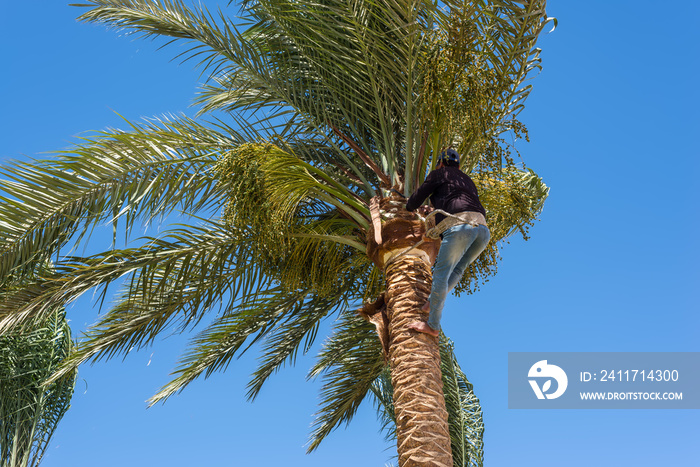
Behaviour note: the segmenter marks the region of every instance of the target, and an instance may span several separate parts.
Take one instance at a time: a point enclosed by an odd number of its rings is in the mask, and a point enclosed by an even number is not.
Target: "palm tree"
[[[480,186],[494,241],[456,289],[469,292],[496,269],[498,241],[515,232],[525,233],[541,209],[548,190],[536,173],[517,167],[503,133],[527,134],[516,118],[530,89],[523,81],[541,65],[535,41],[547,22],[544,0],[452,1],[443,2],[246,0],[237,20],[174,0],[94,0],[80,19],[190,44],[183,56],[196,62],[209,75],[196,100],[202,114],[216,115],[207,122],[177,116],[130,124],[130,129],[101,131],[51,160],[5,166],[0,211],[0,278],[22,274],[50,256],[59,257],[55,270],[18,291],[4,292],[0,306],[0,328],[8,328],[49,313],[50,304],[68,302],[88,290],[124,280],[118,302],[90,329],[64,371],[88,360],[107,358],[151,344],[163,330],[188,331],[209,315],[211,323],[193,339],[172,379],[151,401],[163,401],[199,377],[225,368],[232,358],[260,342],[263,356],[249,386],[252,399],[270,375],[313,345],[322,319],[335,313],[340,318],[310,374],[324,378],[323,400],[310,445],[312,451],[329,432],[351,417],[389,363],[400,462],[401,466],[453,464],[442,383],[438,339],[410,332],[405,325],[421,316],[419,307],[427,299],[437,243],[428,241],[409,251],[427,230],[423,218],[405,211],[401,197],[409,195],[425,177],[442,147],[455,146],[463,156],[463,167]],[[134,226],[180,211],[194,220],[160,235],[87,257],[60,256],[62,246],[81,241],[96,224],[120,222],[129,236]]]
[[[73,346],[64,308],[57,305],[44,321],[23,330],[0,335],[0,467],[35,467],[40,463],[57,425],[69,408],[78,371],[73,371],[49,385],[45,385],[45,381],[57,370],[63,359],[67,357]]]

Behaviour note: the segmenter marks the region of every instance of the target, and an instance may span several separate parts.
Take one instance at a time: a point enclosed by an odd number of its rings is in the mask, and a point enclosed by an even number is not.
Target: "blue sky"
[[[545,179],[552,189],[540,221],[532,228],[529,242],[515,238],[502,248],[500,272],[473,295],[448,300],[442,326],[455,343],[460,365],[474,384],[484,410],[486,466],[696,466],[699,460],[700,411],[694,410],[509,410],[507,406],[507,353],[521,351],[700,351],[698,218],[700,157],[697,77],[700,37],[700,4],[688,0],[662,6],[658,1],[551,1],[547,12],[560,20],[556,31],[541,38],[543,70],[532,82],[534,89],[520,118],[530,129],[531,143],[517,143],[525,162]],[[226,372],[196,383],[179,396],[147,411],[145,402],[166,380],[186,340],[176,335],[125,358],[82,367],[73,403],[50,445],[43,466],[248,465],[334,466],[383,465],[394,454],[394,446],[384,441],[369,403],[347,429],[338,429],[314,454],[306,455],[304,449],[318,398],[318,384],[304,381],[311,359],[303,358],[274,377],[254,403],[245,401],[245,385],[255,363],[254,354],[234,362]],[[117,112],[131,120],[171,113],[194,113],[190,106],[199,77],[191,64],[170,61],[177,48],[160,50],[152,43],[74,21],[79,11],[60,2],[2,0],[0,37],[3,71],[0,75],[0,157],[4,160],[65,148],[83,131],[124,125]],[[83,299],[70,309],[73,328],[79,332],[98,315]]]

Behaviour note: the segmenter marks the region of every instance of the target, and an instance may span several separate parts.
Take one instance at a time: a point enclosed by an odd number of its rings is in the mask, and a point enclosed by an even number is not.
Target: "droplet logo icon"
[[[547,360],[541,360],[534,364],[530,369],[528,373],[529,382],[538,399],[555,399],[561,396],[566,390],[568,383],[568,379],[566,373],[558,366],[547,363]],[[552,379],[556,381],[557,385],[556,390],[552,393],[548,393],[552,385]],[[540,388],[538,380],[546,379]]]

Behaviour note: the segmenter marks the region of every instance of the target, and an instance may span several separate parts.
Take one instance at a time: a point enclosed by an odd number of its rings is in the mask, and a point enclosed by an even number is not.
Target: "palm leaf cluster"
[[[70,330],[62,307],[56,305],[43,323],[28,331],[0,335],[0,465],[4,467],[17,467],[38,466],[58,424],[68,409],[73,394],[77,372],[73,370],[49,386],[44,383],[57,369],[73,347]]]
[[[169,117],[96,133],[52,159],[8,165],[0,169],[0,279],[26,275],[47,258],[57,258],[55,272],[45,273],[17,291],[3,286],[0,307],[0,329],[7,330],[50,315],[54,303],[66,303],[95,288],[105,295],[113,283],[121,287],[114,304],[87,332],[57,379],[82,362],[115,356],[149,345],[163,332],[185,332],[204,322],[174,373],[174,378],[151,401],[164,401],[195,379],[226,368],[232,358],[254,346],[261,351],[260,364],[249,385],[252,398],[271,374],[313,347],[322,320],[333,315],[337,320],[310,375],[323,377],[322,402],[311,445],[312,449],[339,424],[348,422],[385,367],[373,329],[351,310],[383,290],[382,274],[366,255],[370,199],[396,187],[408,196],[424,178],[443,147],[454,146],[464,155],[464,167],[480,184],[496,241],[518,231],[525,233],[541,209],[548,190],[536,174],[518,168],[500,134],[526,131],[515,118],[530,90],[523,82],[540,65],[536,39],[548,21],[542,0],[427,1],[363,0],[246,0],[237,19],[177,0],[94,0],[80,19],[187,44],[178,57],[194,62],[208,77],[196,99],[201,115],[214,114],[209,120]],[[94,227],[111,222],[115,242],[122,233],[128,245],[90,256],[68,256],[65,250],[87,240]],[[494,271],[498,255],[495,246],[461,283],[463,290]],[[183,216],[186,223],[169,227],[161,236],[135,239],[137,229],[171,216]],[[455,376],[463,394],[467,378]]]

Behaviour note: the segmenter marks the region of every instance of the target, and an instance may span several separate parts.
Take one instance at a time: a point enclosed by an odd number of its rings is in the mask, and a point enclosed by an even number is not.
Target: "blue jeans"
[[[433,330],[441,330],[440,323],[443,309],[447,295],[457,284],[461,279],[466,269],[481,253],[487,245],[490,239],[490,232],[487,226],[483,225],[473,226],[469,224],[460,224],[445,231],[434,268],[431,293],[429,298],[430,312],[427,323]]]

